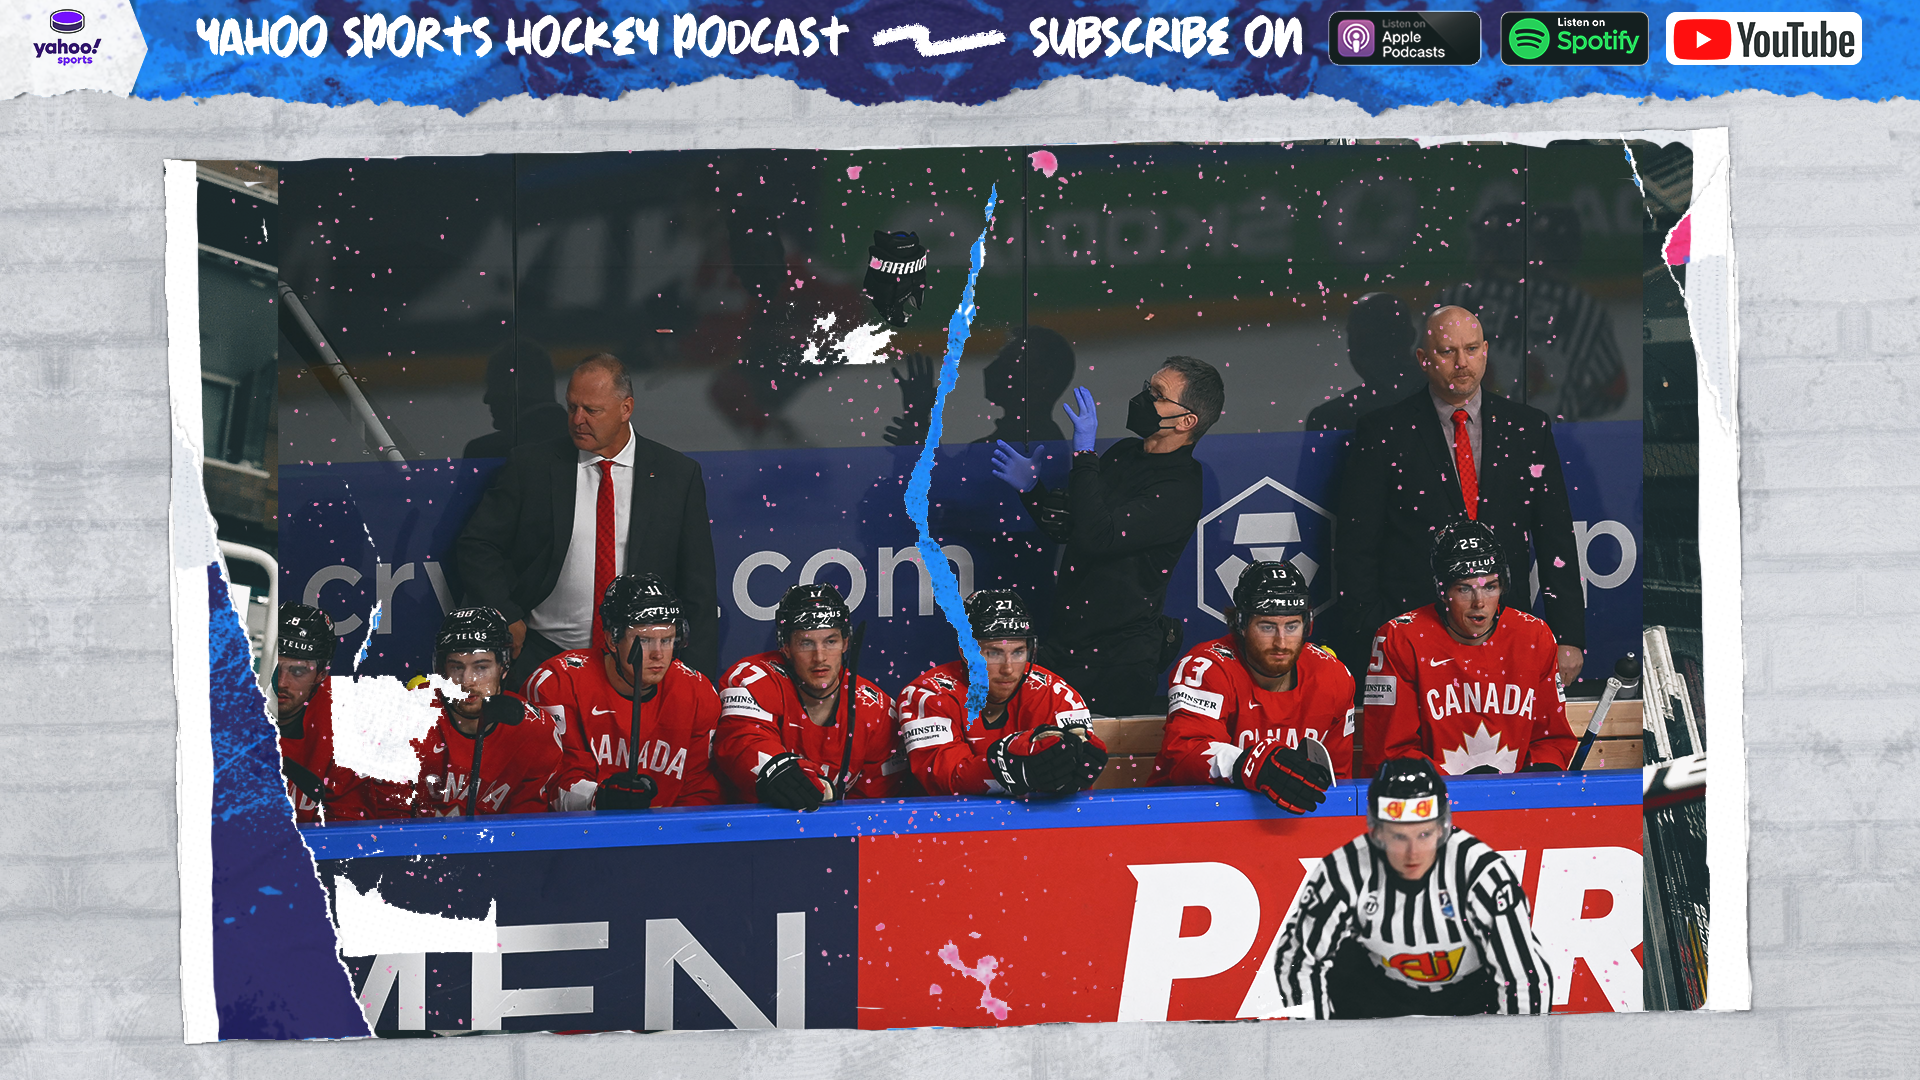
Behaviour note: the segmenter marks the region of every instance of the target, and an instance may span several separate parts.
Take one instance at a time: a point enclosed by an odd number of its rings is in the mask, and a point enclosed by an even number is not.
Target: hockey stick
[[[1612,705],[1620,693],[1630,691],[1639,685],[1641,671],[1639,661],[1633,654],[1629,654],[1617,662],[1614,673],[1608,680],[1569,766],[1567,771],[1580,771]]]
[[[503,692],[486,698],[483,702],[481,713],[474,736],[474,749],[467,791],[467,817],[472,818],[477,816],[484,737],[490,727],[518,725],[524,718],[524,707],[520,701]]]
[[[843,802],[853,779],[849,775],[854,735],[855,711],[855,699],[857,695],[858,661],[867,623],[863,620],[855,629],[843,663],[846,675],[845,706],[846,724],[843,734],[843,758],[837,782],[834,803]]]
[[[639,750],[638,735],[642,706],[640,690],[637,684],[640,675],[643,653],[643,641],[636,635],[628,658],[633,674],[630,688],[632,692],[628,749],[628,772],[638,774],[638,758]]]

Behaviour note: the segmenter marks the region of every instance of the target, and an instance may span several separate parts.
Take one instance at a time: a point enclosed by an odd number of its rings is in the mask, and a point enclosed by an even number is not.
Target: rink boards
[[[1222,1020],[1285,1015],[1270,969],[1273,944],[1311,863],[1363,831],[1363,783],[1341,783],[1315,815],[1293,818],[1238,790],[1199,788],[1100,791],[1030,804],[990,798],[924,798],[830,806],[808,815],[749,807],[428,820],[302,829],[327,887],[353,985],[377,1032],[966,1026],[1129,1020]],[[1521,874],[1556,983],[1555,1011],[1629,1011],[1641,1008],[1641,772],[1455,779],[1456,822],[1504,853]]]

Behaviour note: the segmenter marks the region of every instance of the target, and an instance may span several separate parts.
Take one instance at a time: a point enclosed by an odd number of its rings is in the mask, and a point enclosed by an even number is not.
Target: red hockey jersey
[[[1038,664],[1032,664],[995,725],[988,726],[976,719],[969,727],[967,710],[968,674],[964,659],[937,666],[910,682],[901,692],[899,707],[902,739],[913,775],[929,795],[982,794],[1001,792],[985,756],[988,746],[1004,736],[1044,725],[1088,724],[1091,714],[1083,699],[1060,677]],[[1092,737],[1104,750],[1104,742]]]
[[[1485,764],[1507,774],[1541,762],[1566,767],[1577,742],[1565,713],[1564,695],[1558,682],[1557,645],[1546,624],[1526,611],[1502,609],[1494,631],[1483,644],[1465,645],[1454,640],[1434,608],[1428,604],[1389,621],[1376,636],[1366,680],[1362,770],[1370,777],[1387,758],[1417,755],[1429,758],[1446,774],[1459,775]]]
[[[553,798],[554,784],[561,767],[562,753],[558,730],[547,714],[528,706],[521,724],[498,726],[485,734],[482,747],[477,814],[511,814],[545,812]],[[422,766],[413,805],[414,817],[465,815],[475,739],[458,731],[442,701],[434,727],[414,745]],[[436,693],[425,688],[416,692]]]
[[[596,787],[610,775],[628,770],[633,701],[614,688],[600,654],[580,649],[559,654],[538,668],[526,684],[528,702],[549,716],[559,731],[564,758],[556,781],[554,810],[588,810]],[[719,804],[723,798],[709,762],[720,697],[706,677],[676,659],[651,698],[641,704],[637,770],[651,775],[657,786],[653,807]]]
[[[1236,652],[1232,635],[1196,646],[1169,673],[1169,713],[1149,784],[1156,785],[1195,785],[1231,781],[1239,754],[1256,743],[1278,737],[1295,749],[1306,735],[1322,743],[1330,753],[1337,779],[1351,778],[1356,719],[1353,678],[1332,654],[1307,643],[1297,658],[1295,687],[1285,692],[1260,689]]]
[[[296,739],[281,735],[279,745],[283,759],[304,769],[318,780],[325,803],[324,820],[328,822],[359,820],[373,816],[366,778],[335,763],[333,751],[332,703],[329,680],[323,676],[300,717],[301,736]],[[321,823],[323,807],[289,779],[285,784],[299,824]]]
[[[843,759],[848,761],[847,798],[881,798],[901,794],[907,764],[900,747],[893,700],[870,681],[860,677],[855,694],[855,725],[851,757],[845,757],[844,704],[840,704],[834,724],[823,727],[812,722],[804,710],[782,654],[776,651],[750,656],[735,664],[723,678],[714,758],[735,802],[757,803],[757,769],[773,757],[791,750],[815,776],[833,783],[840,772]]]

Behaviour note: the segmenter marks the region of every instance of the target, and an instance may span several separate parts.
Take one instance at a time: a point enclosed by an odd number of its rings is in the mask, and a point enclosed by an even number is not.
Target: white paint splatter
[[[335,915],[338,948],[344,956],[368,956],[397,953],[498,952],[497,901],[491,904],[484,919],[462,919],[410,911],[387,904],[375,886],[362,895],[351,882],[341,877],[336,894]]]
[[[856,327],[840,339],[835,348],[848,364],[878,364],[887,362],[886,350],[890,344],[891,330],[878,324],[870,324]]]
[[[992,30],[933,41],[927,27],[920,24],[907,24],[882,30],[873,35],[872,44],[877,47],[902,41],[911,41],[922,58],[940,56],[1003,44],[1007,39],[1002,31]]]
[[[373,676],[357,679],[336,675],[329,680],[332,700],[335,760],[339,765],[369,778],[398,783],[414,782],[421,769],[412,744],[431,729],[437,718],[435,696],[426,690],[412,691],[393,676]],[[428,676],[427,685],[455,698],[466,696],[457,684],[440,676]]]

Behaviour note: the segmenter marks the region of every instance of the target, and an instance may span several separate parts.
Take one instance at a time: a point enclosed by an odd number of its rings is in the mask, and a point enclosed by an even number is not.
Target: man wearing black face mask
[[[1042,533],[1066,545],[1058,575],[1053,624],[1040,649],[1039,660],[1083,694],[1094,711],[1110,716],[1164,712],[1159,675],[1181,651],[1182,624],[1162,616],[1168,577],[1193,534],[1202,510],[1201,470],[1192,447],[1221,414],[1225,396],[1221,377],[1210,364],[1180,355],[1167,360],[1129,403],[1127,427],[1134,434],[1096,455],[1097,412],[1091,392],[1081,386],[1066,409],[1074,428],[1072,469],[1065,489],[1051,491],[1039,482],[1037,457],[1023,457],[1004,440],[997,445],[994,474],[1021,492],[1023,501]]]

